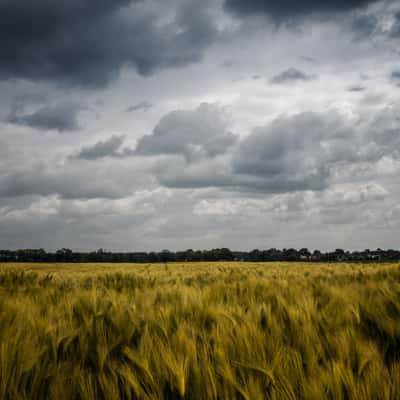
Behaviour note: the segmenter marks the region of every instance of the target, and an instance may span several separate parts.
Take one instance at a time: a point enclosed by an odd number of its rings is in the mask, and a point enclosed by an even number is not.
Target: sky
[[[65,247],[83,251],[101,248],[116,251],[145,251],[199,249],[226,247],[237,250],[284,248],[334,249],[399,248],[400,218],[400,4],[394,0],[221,0],[27,0],[0,0],[0,248],[43,248],[50,250]]]

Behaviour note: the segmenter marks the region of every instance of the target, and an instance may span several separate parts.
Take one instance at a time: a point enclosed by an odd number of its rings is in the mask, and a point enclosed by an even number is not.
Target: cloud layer
[[[61,84],[96,87],[102,86],[118,75],[120,69],[126,65],[133,66],[141,75],[148,75],[159,69],[180,66],[193,62],[199,59],[204,49],[215,39],[216,29],[209,17],[207,7],[182,7],[169,23],[163,23],[161,16],[144,2],[136,0],[89,0],[55,1],[41,0],[34,2],[27,0],[16,1],[7,0],[0,3],[0,46],[1,50],[0,79],[19,78],[37,80],[49,80]]]
[[[314,75],[309,75],[295,68],[290,68],[276,75],[270,79],[270,82],[274,84],[281,84],[299,81],[309,81],[315,79]]]
[[[162,118],[152,135],[139,139],[136,154],[150,156],[175,155],[159,162],[154,169],[157,178],[161,184],[173,188],[204,188],[211,187],[246,192],[284,193],[309,190],[318,191],[328,188],[337,176],[344,176],[350,168],[360,168],[360,175],[367,165],[371,166],[383,160],[399,160],[397,149],[397,137],[394,133],[400,127],[391,110],[384,110],[372,120],[357,127],[349,119],[333,110],[325,113],[306,112],[291,116],[281,116],[265,126],[256,128],[242,139],[225,143],[218,148],[218,152],[207,152],[199,145],[200,141],[208,144],[225,137],[226,128],[217,123],[218,107],[203,104],[196,111],[182,112],[174,112]],[[214,116],[214,126],[204,124],[204,116],[198,121],[203,121],[202,127],[207,134],[191,125],[187,130],[187,116],[195,117],[206,111]],[[193,133],[198,147],[193,150]],[[145,145],[153,151],[144,151]],[[159,129],[165,124],[169,129]]]
[[[376,1],[377,0],[330,0],[326,1],[312,0],[303,0],[299,1],[293,0],[286,0],[277,2],[266,0],[225,0],[226,8],[239,15],[257,14],[264,13],[270,16],[275,20],[280,22],[294,19],[295,18],[319,14],[328,14],[346,12],[363,7]]]
[[[161,154],[182,155],[188,161],[204,158],[213,158],[223,153],[236,142],[237,136],[227,130],[227,123],[224,118],[223,114],[219,108],[209,104],[201,104],[198,108],[192,111],[180,110],[174,111],[168,114],[161,119],[154,129],[152,134],[144,136],[139,139],[136,150],[136,153],[140,155],[163,155]]]
[[[62,103],[43,107],[42,107],[30,113],[19,112],[19,109],[13,109],[6,121],[13,124],[26,126],[40,130],[53,130],[61,132],[66,131],[75,131],[79,129],[78,116],[81,106],[82,105],[70,103]]]
[[[398,178],[400,171],[399,25],[400,5],[394,0],[310,1],[207,0],[200,3],[193,0],[127,0],[17,1],[5,0],[0,2],[0,239],[1,247],[70,247],[82,249],[150,250],[219,247],[242,249],[274,247],[347,248],[398,247],[400,188]]]

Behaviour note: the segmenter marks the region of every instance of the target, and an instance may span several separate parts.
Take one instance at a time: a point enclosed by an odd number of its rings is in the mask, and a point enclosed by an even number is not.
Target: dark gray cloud
[[[301,17],[313,15],[324,15],[334,13],[346,12],[369,5],[378,0],[329,0],[325,1],[315,0],[284,0],[279,2],[268,0],[225,0],[225,5],[227,9],[238,15],[265,14],[269,16],[277,22],[283,22]]]
[[[154,106],[153,104],[147,101],[142,101],[140,102],[128,107],[126,110],[126,112],[133,112],[141,110],[146,111]]]
[[[400,129],[400,120],[398,107],[389,106],[384,109],[374,117],[372,121],[366,129],[366,138],[377,146],[377,153],[381,156],[386,155],[390,155],[392,158],[400,160],[400,137],[399,133]]]
[[[315,77],[314,75],[310,75],[299,70],[295,68],[290,68],[276,75],[270,79],[270,83],[277,84],[282,84],[299,81],[310,81],[316,78]]]
[[[400,139],[398,71],[399,6],[395,0],[347,2],[264,2],[229,0],[139,0],[37,0],[0,0],[0,241],[4,247],[67,247],[137,249],[204,248],[218,244],[235,248],[266,246],[287,247],[365,247],[398,245],[400,189]],[[281,76],[281,84],[270,85],[267,80],[290,67],[298,68]],[[73,129],[75,134],[52,134]],[[31,128],[51,132],[38,134]]]
[[[366,87],[362,85],[357,84],[349,86],[347,90],[350,92],[362,92],[366,90]]]
[[[390,36],[393,38],[398,38],[400,35],[400,12],[399,12],[395,14],[395,19],[393,24],[391,27],[390,32]]]
[[[377,163],[400,159],[397,149],[399,144],[397,132],[399,125],[396,121],[395,110],[387,110],[382,112],[371,121],[361,126],[352,124],[342,115],[334,111],[323,113],[305,112],[290,116],[281,116],[265,126],[255,129],[232,147],[225,147],[225,151],[218,153],[216,157],[183,157],[186,148],[185,135],[179,136],[181,127],[174,118],[169,124],[169,130],[179,137],[179,148],[164,150],[159,149],[160,154],[175,154],[175,157],[160,161],[154,169],[154,174],[162,185],[172,188],[203,188],[212,187],[226,190],[243,192],[284,193],[309,190],[318,191],[328,188],[333,180],[342,178],[353,168],[366,176],[371,173],[365,171],[365,165],[373,165]]]
[[[82,159],[89,160],[95,160],[100,158],[109,157],[120,157],[124,155],[118,151],[122,145],[124,141],[124,136],[112,135],[110,138],[104,141],[100,141],[91,146],[87,146],[82,148],[78,153],[72,156],[72,158]]]
[[[26,113],[18,107],[14,108],[9,115],[6,122],[13,124],[26,126],[40,130],[55,130],[60,132],[69,131],[75,131],[79,129],[78,117],[81,107],[79,104],[71,103],[61,103],[42,107],[31,113]]]
[[[181,7],[176,13],[172,21],[167,23],[160,21],[164,16],[159,14],[145,2],[136,0],[84,0],[60,1],[41,0],[33,2],[29,0],[5,0],[0,2],[0,79],[21,78],[35,80],[49,80],[75,86],[102,86],[117,75],[122,66],[132,66],[142,75],[148,75],[161,68],[182,66],[200,59],[203,50],[214,40],[217,32],[207,6],[198,7],[192,4]],[[161,6],[159,12],[164,13]]]
[[[281,117],[265,127],[254,129],[252,133],[237,143],[233,149],[225,147],[224,152],[219,153],[217,158],[199,158],[194,160],[178,158],[162,161],[155,170],[159,182],[168,187],[183,188],[217,187],[248,192],[282,193],[303,190],[321,190],[327,187],[331,172],[331,164],[348,159],[349,155],[346,151],[348,145],[338,146],[344,141],[351,139],[354,132],[349,131],[340,117],[334,114],[303,113],[292,117]],[[177,135],[181,127],[172,120],[169,131]],[[180,136],[179,144],[183,150],[185,143],[185,135]]]
[[[143,136],[137,143],[136,152],[139,155],[182,155],[189,161],[207,157],[213,157],[226,152],[228,148],[235,144],[238,137],[227,129],[227,122],[219,107],[205,103],[200,105],[197,109],[189,111],[178,110],[165,115],[159,122],[154,129],[152,134]]]
[[[400,69],[393,70],[390,76],[391,81],[395,84],[395,85],[400,86]]]
[[[376,29],[379,21],[375,15],[366,14],[361,15],[356,15],[352,20],[351,24],[351,28],[355,36],[355,39],[364,39],[372,35]]]
[[[324,152],[321,143],[329,132],[330,138],[337,136],[344,128],[342,123],[334,127],[338,120],[335,116],[323,116],[313,113],[305,113],[289,118],[279,118],[267,127],[257,129],[241,142],[233,158],[233,170],[237,174],[259,177],[265,179],[267,188],[270,184],[273,190],[287,191],[300,190],[318,190],[325,187],[330,173],[326,160],[323,156]]]

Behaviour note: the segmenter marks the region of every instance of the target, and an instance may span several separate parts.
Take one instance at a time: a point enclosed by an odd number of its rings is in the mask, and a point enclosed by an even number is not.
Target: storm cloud
[[[92,0],[52,1],[0,0],[0,241],[3,247],[25,247],[138,250],[149,250],[221,247],[247,250],[258,247],[337,248],[398,247],[400,188],[400,146],[399,39],[400,4],[393,0],[309,1],[225,0]]]
[[[169,121],[164,140],[172,133],[168,143],[174,144],[179,143],[178,147],[164,147],[161,140],[156,140],[161,147],[151,146],[146,136],[139,140],[138,149],[145,143],[158,151],[150,152],[137,151],[138,155],[157,155],[170,154],[176,157],[160,160],[153,170],[160,184],[170,188],[216,188],[247,193],[255,192],[270,193],[287,193],[301,191],[321,191],[327,189],[343,171],[357,167],[362,168],[367,163],[378,163],[384,160],[396,160],[400,157],[396,150],[399,137],[394,134],[399,126],[394,115],[395,111],[385,110],[363,125],[357,126],[343,115],[332,110],[325,113],[306,112],[290,116],[280,116],[266,126],[255,128],[247,135],[230,146],[226,146],[214,155],[205,153],[200,157],[187,156],[186,151],[192,140],[178,118]],[[207,129],[208,134],[217,136],[220,131]],[[203,104],[200,108],[213,106]],[[164,116],[158,125],[163,124]],[[175,143],[173,139],[180,138]]]
[[[326,154],[324,158],[321,142],[328,134],[332,137],[341,134],[340,129],[344,129],[342,124],[337,127],[337,119],[311,114],[304,114],[288,119],[282,118],[265,127],[257,128],[237,144],[233,151],[225,150],[224,157],[214,160],[200,160],[193,165],[184,165],[183,161],[173,160],[162,163],[157,173],[159,181],[169,187],[217,187],[248,192],[282,193],[303,190],[321,190],[327,187],[330,173]]]
[[[122,155],[119,150],[124,141],[124,136],[112,135],[108,140],[100,141],[91,146],[84,147],[75,154],[70,157],[73,158],[89,160],[94,160],[106,157],[121,157]]]
[[[103,86],[118,74],[122,66],[132,66],[140,75],[149,75],[162,68],[182,66],[200,59],[203,51],[214,39],[217,32],[206,7],[184,7],[178,11],[171,23],[162,23],[162,17],[144,2],[136,0],[89,0],[57,1],[41,0],[34,2],[27,0],[16,1],[7,0],[0,3],[0,79],[16,78],[51,81],[66,85],[96,87]]]
[[[126,112],[133,112],[141,110],[146,111],[154,106],[153,105],[153,104],[147,101],[142,101],[138,103],[128,107],[126,110]]]
[[[237,136],[228,130],[226,120],[221,109],[217,106],[205,103],[200,105],[197,109],[189,111],[185,110],[180,110],[174,111],[168,114],[161,119],[154,129],[152,134],[144,136],[139,139],[136,149],[137,155],[158,155],[167,154],[184,156],[188,161],[206,157],[214,157],[227,151],[237,140]]]
[[[78,116],[81,109],[81,105],[72,103],[62,103],[43,107],[42,107],[31,113],[20,112],[18,108],[12,110],[7,119],[8,123],[27,126],[39,130],[53,130],[61,132],[68,131],[75,131],[79,129]]]
[[[326,1],[312,0],[303,0],[299,1],[293,0],[287,0],[276,2],[268,0],[225,0],[225,5],[227,9],[238,15],[265,14],[269,16],[278,22],[282,22],[305,16],[320,15],[345,12],[364,7],[378,0],[330,0]]]
[[[315,79],[315,76],[307,74],[295,68],[290,68],[274,76],[270,79],[270,83],[275,84],[282,84],[299,81],[309,81]]]
[[[392,71],[390,77],[391,81],[397,86],[399,86],[400,84],[400,71],[399,69],[395,69],[397,70]]]

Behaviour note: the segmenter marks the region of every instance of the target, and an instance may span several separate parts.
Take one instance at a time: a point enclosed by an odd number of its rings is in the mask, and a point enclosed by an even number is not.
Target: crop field
[[[400,264],[216,263],[188,263],[184,264],[0,264],[0,400],[37,399],[230,399],[256,400],[261,399],[400,399]]]

